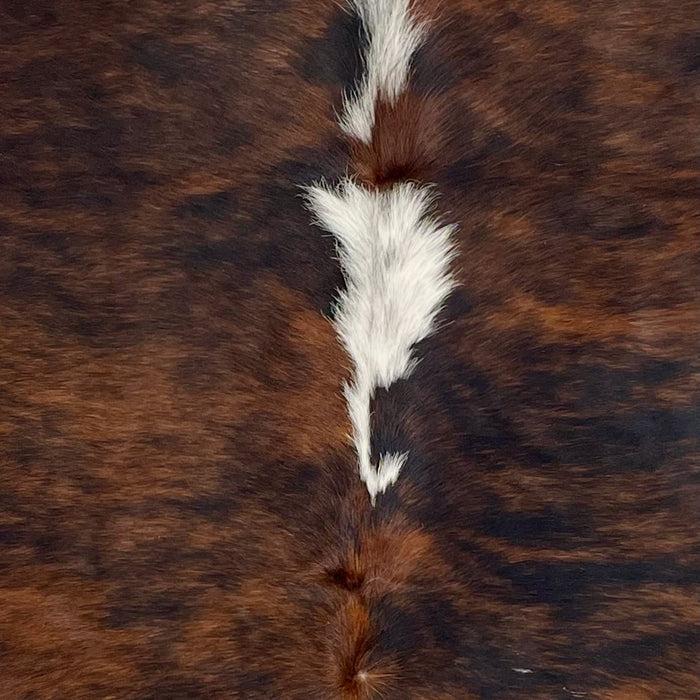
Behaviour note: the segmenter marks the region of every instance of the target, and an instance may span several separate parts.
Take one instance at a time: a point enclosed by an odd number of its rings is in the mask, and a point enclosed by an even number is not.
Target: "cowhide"
[[[0,0],[0,700],[689,700],[700,696],[700,473],[698,460],[700,155],[700,12],[691,0],[332,0]]]

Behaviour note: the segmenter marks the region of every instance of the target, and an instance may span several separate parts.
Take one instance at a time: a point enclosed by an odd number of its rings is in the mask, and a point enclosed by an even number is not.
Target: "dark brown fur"
[[[2,193],[0,256],[0,697],[7,700],[232,698],[436,700],[490,698],[508,700],[689,700],[700,692],[698,490],[698,18],[694,2],[445,1],[419,7],[435,22],[416,59],[410,91],[394,108],[380,103],[372,148],[342,143],[333,113],[360,70],[358,22],[330,1],[5,2],[0,11],[0,154]],[[376,397],[375,412],[394,432],[374,436],[411,451],[400,481],[372,509],[355,467],[341,391],[348,362],[326,317],[341,280],[331,241],[311,225],[298,188],[320,178],[336,181],[347,169],[376,187],[407,178],[436,184],[440,217],[457,225],[459,288],[450,298],[439,333],[422,344],[417,373]]]

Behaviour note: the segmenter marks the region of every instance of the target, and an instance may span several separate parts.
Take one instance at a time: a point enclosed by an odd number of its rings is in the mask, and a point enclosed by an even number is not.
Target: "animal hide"
[[[5,1],[0,7],[0,328],[0,700],[686,700],[699,696],[700,488],[698,456],[700,149],[698,85],[700,19],[695,2],[391,0],[100,0]]]

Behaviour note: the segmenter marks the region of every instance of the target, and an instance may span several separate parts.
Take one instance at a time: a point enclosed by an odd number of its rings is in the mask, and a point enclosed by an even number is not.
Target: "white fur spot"
[[[346,98],[343,112],[340,118],[340,125],[345,133],[366,143],[370,143],[375,119],[375,105],[379,94],[392,104],[404,90],[408,80],[411,59],[421,41],[424,31],[423,25],[412,20],[408,0],[353,0],[353,5],[363,24],[368,38],[364,56],[365,72],[362,80],[352,95]]]
[[[346,280],[346,289],[340,292],[334,325],[353,363],[354,375],[345,392],[359,464],[360,476],[365,483],[373,502],[378,494],[395,482],[406,459],[406,454],[382,454],[376,466],[371,463],[370,427],[370,402],[377,388],[387,388],[395,381],[410,375],[417,361],[412,357],[412,346],[433,332],[436,314],[454,285],[449,266],[454,253],[450,238],[454,227],[442,225],[428,213],[432,199],[429,188],[403,182],[386,191],[368,190],[346,179],[335,189],[315,185],[308,190],[308,202],[320,225],[336,237],[340,263]]]

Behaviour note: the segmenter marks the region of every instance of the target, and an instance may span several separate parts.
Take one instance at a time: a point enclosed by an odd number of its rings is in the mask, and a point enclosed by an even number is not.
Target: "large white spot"
[[[340,262],[346,282],[346,289],[340,293],[334,323],[339,336],[353,363],[354,375],[345,392],[360,472],[372,499],[395,482],[406,458],[405,454],[382,454],[377,465],[371,464],[370,423],[370,403],[377,387],[387,388],[395,381],[409,376],[415,365],[411,348],[434,330],[435,316],[455,283],[448,269],[454,253],[450,238],[454,227],[441,225],[429,212],[431,201],[430,189],[409,183],[400,183],[388,191],[368,190],[346,179],[335,190],[320,185],[309,188],[308,202],[320,225],[336,237]]]

